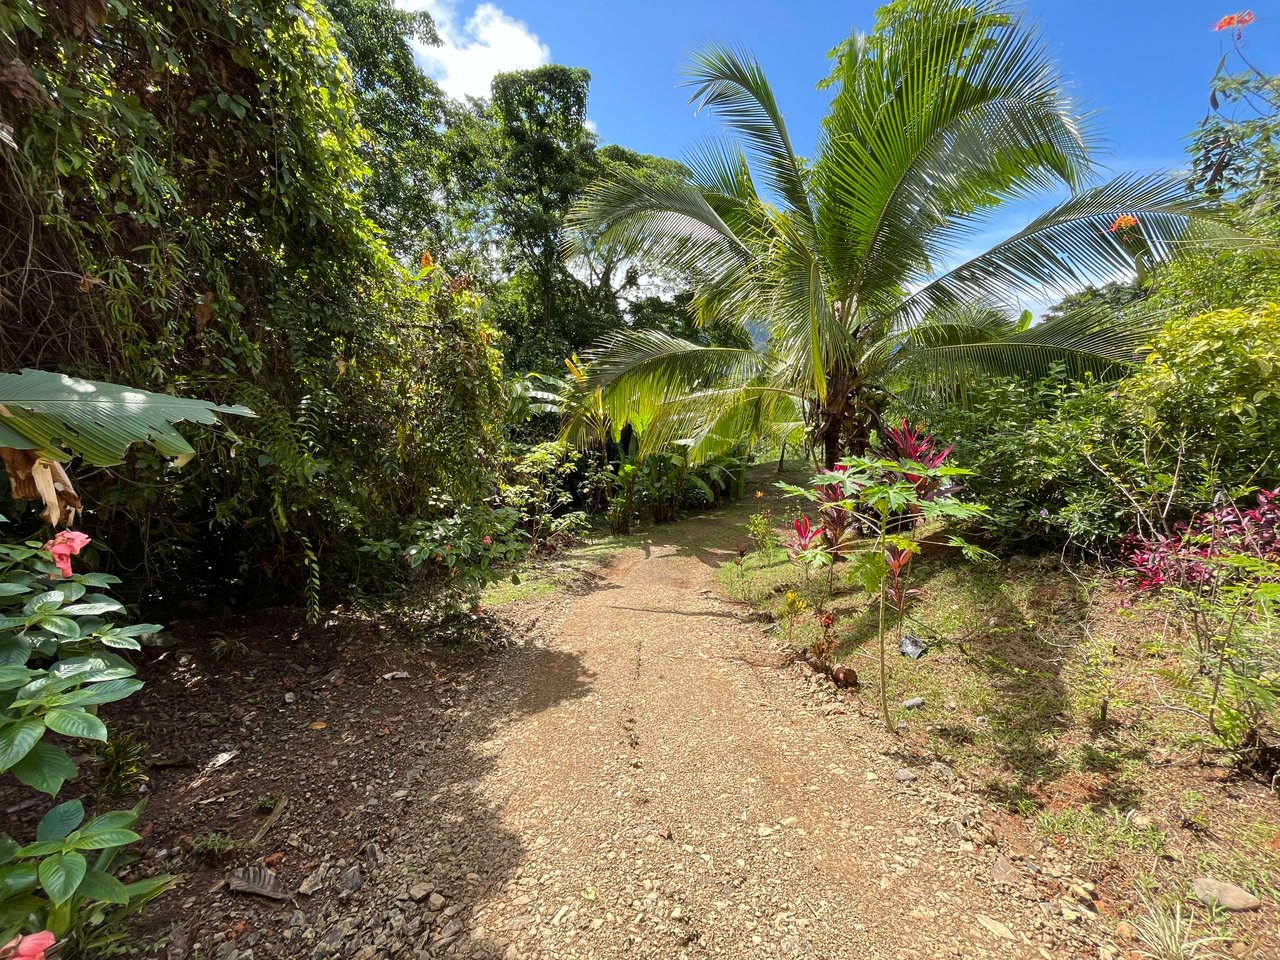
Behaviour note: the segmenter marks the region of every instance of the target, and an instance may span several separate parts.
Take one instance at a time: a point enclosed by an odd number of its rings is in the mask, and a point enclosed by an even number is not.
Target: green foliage
[[[771,508],[765,508],[749,517],[746,526],[748,538],[756,551],[764,553],[767,558],[771,558],[779,543],[779,538],[773,526],[774,522]]]
[[[1006,541],[1069,541],[1104,550],[1136,523],[1132,506],[1109,477],[1121,475],[1135,488],[1147,485],[1136,481],[1131,471],[1141,465],[1145,439],[1111,386],[1070,380],[1060,368],[1056,375],[1033,383],[1012,379],[993,379],[970,391],[964,406],[947,400],[915,409],[934,435],[950,437],[954,445],[953,461],[974,471],[965,482],[974,497],[990,507],[983,523],[989,532]]]
[[[221,832],[211,831],[195,837],[192,841],[192,852],[198,856],[212,860],[220,859],[235,850],[239,844],[235,838]]]
[[[1189,184],[1191,189],[1229,198],[1245,213],[1254,216],[1274,211],[1277,203],[1276,191],[1280,184],[1280,78],[1260,70],[1241,53],[1239,37],[1232,36],[1233,50],[1223,57],[1211,82],[1210,110],[1193,135],[1190,150],[1193,164]]]
[[[1192,252],[1160,267],[1153,274],[1149,306],[1154,312],[1188,317],[1211,311],[1238,307],[1255,308],[1270,302],[1280,301],[1280,252],[1264,248],[1211,252]]]
[[[1034,384],[996,378],[971,391],[964,406],[945,400],[917,410],[935,433],[954,438],[956,462],[976,471],[968,483],[976,496],[992,507],[986,522],[993,533],[1007,540],[1070,541],[1101,552],[1110,552],[1120,537],[1132,531],[1148,533],[1184,519],[1223,492],[1233,497],[1254,486],[1273,487],[1280,479],[1280,308],[1270,304],[1251,309],[1222,310],[1191,317],[1174,316],[1150,343],[1145,363],[1119,385],[1072,381],[1063,370]]]
[[[148,782],[142,744],[134,734],[128,733],[110,736],[106,742],[89,741],[85,743],[88,766],[85,786],[88,795],[93,799],[95,806],[136,796],[141,788]]]
[[[390,0],[326,0],[325,8],[334,21],[336,41],[351,68],[359,121],[368,135],[360,151],[371,173],[361,190],[366,210],[381,230],[392,252],[404,263],[416,262],[424,250],[440,250],[446,231],[438,195],[444,184],[444,131],[452,109],[439,86],[416,65],[413,42],[435,46],[441,43],[429,11],[400,9]]]
[[[1280,306],[1271,303],[1257,308],[1220,310],[1170,322],[1153,342],[1141,369],[1121,385],[1121,393],[1162,445],[1195,463],[1220,462],[1222,483],[1229,488],[1245,484],[1271,486],[1280,478]]]
[[[9,773],[30,788],[55,798],[78,770],[65,745],[55,740],[110,742],[107,728],[97,715],[98,706],[126,698],[142,686],[131,664],[112,650],[138,650],[141,640],[160,630],[155,624],[119,625],[108,619],[124,608],[99,590],[117,581],[101,572],[60,577],[48,551],[37,543],[0,545],[0,774]],[[34,843],[21,844],[0,833],[0,941],[8,941],[15,932],[47,929],[81,949],[100,948],[121,936],[114,926],[168,886],[170,877],[158,877],[123,885],[110,870],[121,850],[141,838],[132,829],[144,806],[86,818],[81,800],[70,800],[53,807],[40,822]]]
[[[139,587],[157,596],[188,601],[239,594],[260,601],[305,597],[314,610],[327,583],[354,584],[360,537],[390,537],[436,493],[469,496],[484,483],[497,441],[494,412],[501,400],[499,354],[468,285],[432,267],[411,278],[397,267],[366,210],[384,202],[360,191],[375,144],[357,120],[366,111],[386,137],[427,123],[411,103],[376,111],[377,90],[396,98],[417,89],[402,39],[378,59],[379,44],[402,28],[426,31],[423,18],[402,18],[374,0],[343,4],[342,42],[355,58],[358,84],[324,8],[316,2],[183,0],[170,4],[112,3],[98,37],[71,31],[50,5],[23,0],[0,8],[0,53],[31,72],[24,96],[0,83],[0,106],[13,129],[12,144],[0,144],[0,204],[15,214],[0,224],[0,267],[21,291],[15,337],[5,336],[0,361],[8,369],[39,364],[75,374],[252,407],[260,418],[245,424],[236,447],[218,446],[208,432],[194,431],[189,441],[201,456],[196,468],[179,476],[147,451],[84,484],[91,528],[110,525],[117,561],[148,573]]]
[[[18,374],[0,374],[0,405],[6,412],[0,424],[0,447],[35,450],[42,456],[63,461],[75,456],[94,466],[114,465],[123,462],[131,443],[146,442],[161,454],[184,462],[195,452],[173,425],[178,422],[218,423],[218,414],[254,415],[244,406],[222,406],[201,401],[136,390],[115,384],[87,381],[45,371],[25,370]]]
[[[422,604],[419,626],[446,627],[457,623],[469,612],[478,610],[478,598],[484,587],[507,577],[517,584],[520,577],[510,569],[528,550],[528,536],[520,527],[520,511],[499,502],[496,496],[493,501],[456,500],[445,495],[428,500],[426,515],[404,525],[396,539],[366,540],[358,549],[377,561],[385,582],[401,579],[396,568],[409,571],[413,576],[409,586],[412,600]]]
[[[572,544],[589,530],[590,521],[583,511],[571,509],[575,499],[570,486],[581,470],[582,455],[563,441],[551,441],[536,445],[524,451],[511,451],[506,468],[506,475],[500,489],[502,502],[519,511],[520,525],[534,550],[555,553]]]
[[[952,534],[941,540],[927,540],[921,534],[921,525],[973,520],[983,515],[985,508],[961,501],[950,479],[970,475],[970,471],[958,467],[928,466],[908,461],[851,458],[841,461],[837,471],[827,471],[813,477],[808,488],[779,483],[780,489],[820,505],[825,524],[832,525],[834,515],[839,515],[841,529],[848,532],[825,545],[828,566],[833,570],[837,558],[847,561],[849,581],[878,599],[878,633],[879,699],[886,730],[894,731],[888,705],[886,665],[887,610],[891,604],[898,613],[898,639],[900,643],[912,561],[925,544],[958,548],[968,559],[979,559],[985,552]],[[867,536],[861,544],[851,543],[855,529]]]

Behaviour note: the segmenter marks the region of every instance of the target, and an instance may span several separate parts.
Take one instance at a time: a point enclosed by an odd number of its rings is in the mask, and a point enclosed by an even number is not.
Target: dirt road
[[[537,638],[514,646],[477,669],[458,692],[397,819],[403,826],[374,855],[381,864],[336,921],[313,955],[375,957],[589,958],[806,957],[822,958],[1097,957],[1088,916],[1075,919],[1023,882],[1030,875],[995,849],[991,824],[998,818],[939,765],[906,756],[853,699],[781,657],[779,643],[714,590],[713,568],[733,553],[718,548],[715,520],[664,527],[647,547],[621,552],[587,592],[523,611]],[[1041,892],[1055,866],[1041,863]],[[1006,886],[992,877],[1010,869]]]

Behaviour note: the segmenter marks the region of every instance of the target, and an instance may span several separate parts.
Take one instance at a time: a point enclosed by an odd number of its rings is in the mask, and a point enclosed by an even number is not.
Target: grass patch
[[[1136,822],[1132,816],[1114,807],[1104,811],[1076,807],[1057,811],[1039,813],[1035,821],[1040,832],[1059,844],[1072,844],[1083,851],[1088,860],[1097,863],[1111,863],[1123,852],[1150,854],[1159,854],[1164,851],[1167,839],[1166,832],[1151,824]]]

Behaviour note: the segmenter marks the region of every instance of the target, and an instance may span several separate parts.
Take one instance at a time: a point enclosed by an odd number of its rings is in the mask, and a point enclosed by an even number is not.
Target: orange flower
[[[1229,29],[1235,29],[1239,32],[1244,27],[1254,22],[1255,17],[1252,11],[1244,11],[1237,13],[1225,16],[1219,21],[1215,27],[1215,31],[1219,32]]]
[[[1120,232],[1135,228],[1139,225],[1138,219],[1132,215],[1119,215],[1107,232],[1115,233]]]

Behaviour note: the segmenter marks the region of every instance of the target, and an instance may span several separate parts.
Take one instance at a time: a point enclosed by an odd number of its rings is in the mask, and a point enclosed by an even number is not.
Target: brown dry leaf
[[[2,448],[0,452],[11,487],[11,494],[15,499],[43,501],[45,508],[42,514],[54,527],[61,524],[71,525],[82,508],[81,500],[61,464],[40,456],[37,451]],[[0,417],[5,414],[0,407]]]
[[[69,27],[72,34],[79,39],[90,39],[97,36],[99,28],[105,23],[107,15],[107,0],[44,0],[45,6]]]

